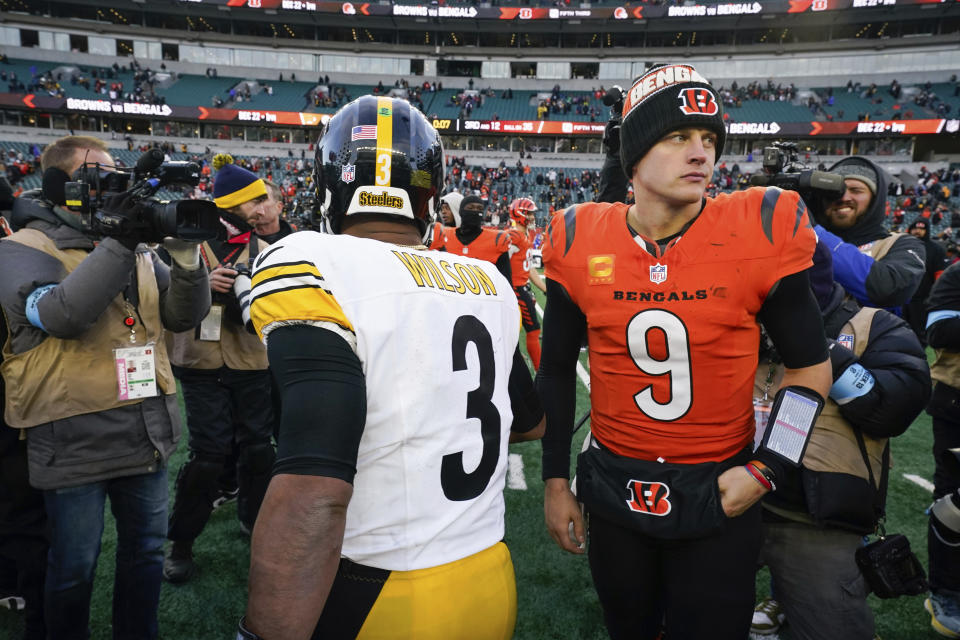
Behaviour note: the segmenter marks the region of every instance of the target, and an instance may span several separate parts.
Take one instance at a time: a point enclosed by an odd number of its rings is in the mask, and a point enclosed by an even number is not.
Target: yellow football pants
[[[482,551],[457,561],[422,570],[391,572],[357,636],[358,640],[373,640],[406,638],[418,640],[509,640],[513,635],[517,612],[516,582],[510,554],[505,544],[500,542]]]

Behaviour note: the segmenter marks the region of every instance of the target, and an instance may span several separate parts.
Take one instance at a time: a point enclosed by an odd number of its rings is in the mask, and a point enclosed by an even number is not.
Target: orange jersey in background
[[[513,225],[508,231],[510,241],[518,250],[511,255],[511,278],[513,287],[518,287],[526,285],[529,281],[529,269],[530,263],[529,252],[532,248],[532,240],[526,228]]]
[[[482,229],[480,235],[467,245],[460,242],[453,228],[445,228],[443,246],[438,248],[444,251],[496,263],[500,256],[509,250],[510,243],[505,232],[486,228]]]
[[[618,455],[683,464],[724,460],[750,444],[754,434],[752,387],[758,358],[759,332],[756,316],[772,286],[782,277],[810,267],[816,240],[805,206],[795,192],[756,188],[707,199],[698,219],[658,257],[649,252],[643,239],[633,235],[626,222],[628,205],[595,203],[574,206],[552,219],[542,248],[547,277],[561,284],[587,317],[593,434]]]
[[[455,229],[444,227],[441,222],[436,222],[432,224],[431,239],[429,248],[435,250],[442,250],[445,240],[445,233],[448,232],[452,234]]]

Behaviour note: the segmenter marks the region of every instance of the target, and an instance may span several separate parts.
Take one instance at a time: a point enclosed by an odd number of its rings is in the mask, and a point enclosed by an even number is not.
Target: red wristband
[[[744,464],[744,466],[755,480],[768,491],[772,491],[773,487],[771,483],[762,475],[758,469],[751,464]]]
[[[750,460],[747,464],[751,466],[769,483],[771,490],[776,491],[776,475],[773,470],[764,463],[758,460]]]

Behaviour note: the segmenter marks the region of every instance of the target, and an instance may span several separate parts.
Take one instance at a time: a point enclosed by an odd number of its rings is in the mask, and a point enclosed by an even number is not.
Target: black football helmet
[[[365,95],[345,105],[326,123],[316,147],[314,171],[314,179],[322,231],[340,233],[345,216],[360,213],[372,213],[394,215],[414,220],[426,238],[439,208],[439,193],[443,186],[444,168],[442,144],[438,133],[422,113],[405,100],[383,96]]]

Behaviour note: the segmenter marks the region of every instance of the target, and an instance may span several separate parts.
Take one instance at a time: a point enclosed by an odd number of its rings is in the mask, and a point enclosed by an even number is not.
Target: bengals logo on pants
[[[696,115],[713,116],[718,114],[719,110],[719,106],[714,95],[710,90],[702,88],[682,89],[678,95],[680,102],[680,111],[686,115]]]
[[[668,498],[670,490],[666,484],[659,482],[648,482],[637,480],[630,480],[626,486],[631,493],[631,499],[626,501],[628,507],[633,511],[658,516],[665,516],[671,512],[672,505]]]

